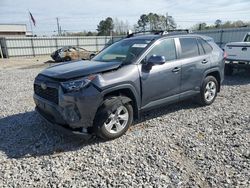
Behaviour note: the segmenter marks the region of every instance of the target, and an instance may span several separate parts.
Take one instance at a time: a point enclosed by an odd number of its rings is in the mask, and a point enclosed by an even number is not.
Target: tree
[[[244,27],[248,27],[250,26],[250,22],[245,22],[240,20],[236,21],[227,21],[223,23],[222,22],[222,21],[218,19],[218,20],[215,21],[214,25],[207,25],[206,23],[202,23],[196,24],[190,28],[193,30],[200,30],[209,29],[213,29],[222,28],[220,29],[229,28],[235,28]]]
[[[98,26],[97,27],[98,35],[101,36],[106,36],[111,35],[114,27],[113,19],[110,17],[109,17],[104,20],[100,21]]]
[[[168,15],[167,13],[166,20],[166,27],[167,31],[169,29],[176,29],[177,26],[175,22],[173,17],[172,16],[168,16]]]
[[[201,30],[208,29],[208,27],[206,23],[204,21],[203,23],[199,23],[194,25],[194,26],[191,27],[191,30]]]
[[[233,21],[233,26],[236,27],[243,27],[247,25],[247,23],[242,22],[244,21],[239,20],[234,22]]]
[[[163,16],[165,15],[159,15],[155,13],[150,13],[148,14],[142,14],[139,19],[137,23],[138,24],[137,28],[140,30],[144,31],[148,29],[151,30],[165,30],[174,29],[176,28],[176,24],[172,16],[167,16],[169,15]]]
[[[157,30],[158,29],[158,25],[160,25],[160,16],[156,14],[150,13],[146,16],[148,17],[149,27],[150,30]]]
[[[219,28],[222,24],[222,21],[219,19],[218,18],[215,22],[215,28]]]
[[[98,34],[95,32],[88,31],[85,31],[81,32],[65,32],[64,31],[63,36],[95,36]]]
[[[138,28],[141,28],[144,32],[146,29],[146,27],[149,21],[148,16],[145,14],[144,14],[140,16],[140,18],[137,23],[138,23]]]
[[[126,34],[130,28],[128,21],[124,22],[125,21],[120,20],[117,18],[115,18],[114,21],[114,34],[117,35],[126,35]]]
[[[90,31],[88,32],[87,32],[86,36],[94,36],[95,34]]]

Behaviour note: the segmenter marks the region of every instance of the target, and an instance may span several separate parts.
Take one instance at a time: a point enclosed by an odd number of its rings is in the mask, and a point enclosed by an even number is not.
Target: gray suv
[[[36,110],[47,120],[52,123],[68,129],[74,132],[89,133],[95,134],[106,140],[116,138],[124,134],[132,123],[135,118],[139,118],[141,112],[157,107],[189,98],[195,98],[202,105],[209,105],[213,103],[220,89],[221,84],[224,78],[224,55],[222,50],[215,44],[211,38],[204,36],[192,34],[183,34],[158,32],[149,34],[131,34],[126,38],[115,43],[101,51],[96,57],[89,61],[79,61],[60,64],[50,67],[41,72],[36,78],[34,84],[34,99],[36,106]]]

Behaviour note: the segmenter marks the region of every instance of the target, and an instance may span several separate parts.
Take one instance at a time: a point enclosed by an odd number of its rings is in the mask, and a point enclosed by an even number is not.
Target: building
[[[27,31],[27,27],[26,24],[0,24],[0,37],[9,37],[13,36],[16,37],[20,37],[18,36],[24,37],[30,34],[31,33]]]

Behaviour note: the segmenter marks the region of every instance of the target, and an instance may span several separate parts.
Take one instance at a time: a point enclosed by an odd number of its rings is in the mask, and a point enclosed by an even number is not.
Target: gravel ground
[[[201,107],[188,101],[151,111],[143,114],[142,120],[138,122],[122,137],[112,141],[106,142],[96,139],[77,138],[54,129],[40,118],[34,110],[34,105],[32,97],[32,84],[35,76],[44,66],[40,63],[22,66],[6,66],[5,62],[0,62],[0,183],[0,187],[110,187],[114,186],[125,187],[244,187],[250,187],[250,73],[238,73],[231,77],[227,77],[215,103],[207,107]]]

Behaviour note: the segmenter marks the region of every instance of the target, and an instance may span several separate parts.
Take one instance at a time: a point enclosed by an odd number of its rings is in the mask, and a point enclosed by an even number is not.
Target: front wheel
[[[96,114],[96,116],[94,122],[94,128],[95,132],[97,135],[105,140],[108,140],[117,138],[121,136],[126,132],[133,121],[133,108],[131,104],[127,101],[131,101],[129,98],[125,97],[110,97],[105,100],[103,104],[99,109]],[[128,102],[123,102],[126,101]]]
[[[207,76],[204,80],[201,89],[200,94],[198,99],[200,104],[203,105],[209,105],[213,103],[217,95],[218,89],[218,82],[215,77],[211,76]]]

